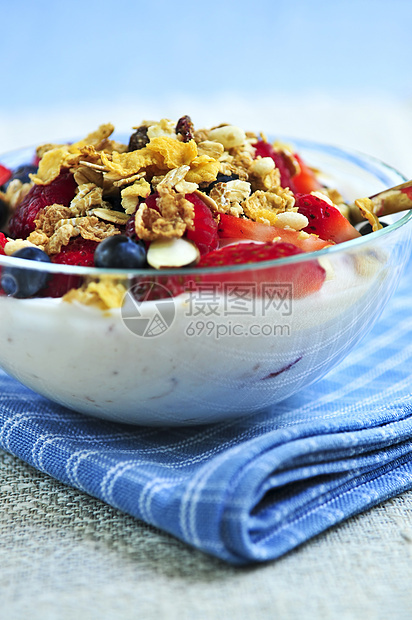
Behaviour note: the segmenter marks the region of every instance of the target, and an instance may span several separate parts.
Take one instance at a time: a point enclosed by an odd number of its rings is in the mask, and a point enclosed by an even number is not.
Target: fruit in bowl
[[[365,201],[354,201],[405,181],[399,173],[377,160],[328,146],[297,141],[277,142],[230,125],[196,130],[188,116],[177,121],[144,122],[128,136],[112,136],[113,125],[104,125],[81,141],[40,147],[28,157],[28,150],[3,155],[0,173],[3,227],[0,236],[0,365],[24,384],[52,400],[83,413],[131,424],[164,425],[201,424],[247,415],[271,405],[308,386],[337,364],[372,326],[392,293],[408,256],[411,235],[410,214],[393,216],[382,224]],[[373,233],[362,235],[365,216]]]

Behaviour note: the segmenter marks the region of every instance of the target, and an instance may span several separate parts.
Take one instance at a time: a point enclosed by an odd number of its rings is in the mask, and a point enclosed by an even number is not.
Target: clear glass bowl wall
[[[250,414],[272,405],[275,416],[277,403],[319,379],[340,362],[371,328],[394,292],[410,252],[412,224],[408,213],[376,233],[316,253],[329,275],[320,290],[306,297],[290,298],[290,305],[274,304],[269,307],[255,299],[247,314],[228,312],[228,299],[220,285],[224,281],[258,283],[270,273],[279,275],[279,269],[297,271],[314,259],[314,255],[297,256],[270,263],[207,270],[187,269],[178,271],[180,283],[188,283],[201,276],[216,284],[213,314],[201,314],[192,295],[185,293],[174,297],[165,313],[166,329],[160,334],[144,335],[135,319],[152,320],[159,311],[159,301],[153,300],[136,304],[126,295],[124,308],[103,312],[97,308],[50,298],[20,299],[0,295],[0,365],[7,372],[38,393],[58,403],[85,414],[126,423],[152,425],[177,425],[210,423]],[[347,200],[374,194],[406,180],[400,173],[376,159],[330,146],[288,139],[307,162],[323,171],[325,182],[339,189]],[[176,275],[176,271],[141,270],[133,273],[52,265],[32,265],[20,260],[21,269],[38,269],[89,279],[120,277],[132,289],[141,280],[164,285],[168,277]],[[32,160],[33,148],[0,156],[0,162],[13,168]],[[15,263],[13,258],[0,257],[0,269]]]

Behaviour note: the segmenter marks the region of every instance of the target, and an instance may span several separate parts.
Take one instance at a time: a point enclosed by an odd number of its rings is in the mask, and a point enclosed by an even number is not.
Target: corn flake
[[[291,210],[294,206],[295,199],[292,192],[286,188],[278,187],[275,191],[265,192],[259,189],[242,203],[245,214],[252,220],[272,225],[276,225],[277,215],[287,210]]]
[[[52,255],[60,252],[63,246],[66,246],[69,242],[71,238],[78,236],[79,232],[78,232],[77,228],[70,223],[66,223],[58,227],[56,231],[52,234],[44,248],[47,254]]]
[[[154,155],[158,162],[160,162],[159,169],[169,169],[170,170],[185,165],[189,165],[197,156],[197,146],[193,139],[186,143],[185,143],[166,136],[153,138],[146,148],[146,149]]]
[[[49,184],[60,175],[61,168],[64,166],[68,152],[68,148],[67,145],[47,151],[40,161],[37,174],[31,174],[30,177],[33,182],[39,185],[45,185]]]
[[[63,220],[72,217],[72,212],[70,208],[57,204],[52,204],[39,211],[38,215],[34,222],[37,231],[41,231],[50,237],[55,231],[58,223]]]
[[[192,160],[190,164],[190,169],[186,175],[185,180],[191,183],[195,183],[199,185],[204,184],[209,184],[216,180],[218,174],[220,169],[220,162],[206,155],[201,155]]]
[[[97,130],[94,131],[89,134],[83,139],[73,144],[69,148],[70,152],[75,153],[83,147],[88,146],[92,146],[97,147],[111,135],[114,130],[114,126],[110,123],[99,125]]]
[[[117,280],[109,278],[103,278],[98,281],[92,281],[77,289],[72,289],[63,296],[63,301],[70,302],[78,302],[82,304],[99,307],[102,310],[108,310],[122,307],[127,289],[123,283]]]
[[[151,191],[150,185],[147,181],[143,179],[139,179],[131,185],[121,190],[121,204],[125,211],[125,213],[130,215],[134,213],[139,202],[140,198],[145,198],[150,195]]]
[[[71,202],[70,207],[72,215],[84,215],[90,208],[105,205],[103,198],[103,189],[91,183],[88,183],[78,186],[78,192]]]
[[[107,237],[122,233],[120,229],[110,223],[107,223],[92,215],[80,219],[76,226],[81,236],[85,239],[99,242]]]

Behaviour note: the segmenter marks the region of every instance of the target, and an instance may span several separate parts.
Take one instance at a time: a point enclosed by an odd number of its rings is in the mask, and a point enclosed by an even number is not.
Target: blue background
[[[352,0],[328,2],[280,1],[275,0],[222,2],[211,0],[207,2],[150,0],[143,2],[102,0],[59,2],[25,0],[8,4],[2,10],[2,33],[0,45],[7,82],[7,96],[2,96],[1,109],[93,100],[106,97],[116,101],[144,96],[153,98],[185,94],[198,97],[224,92],[255,95],[320,90],[339,95],[349,91],[361,95],[387,93],[408,97],[412,95],[410,68],[412,57],[411,29],[412,21],[412,3],[408,0]]]
[[[87,132],[102,122],[112,121],[120,130],[128,129],[143,119],[165,117],[175,119],[189,113],[197,126],[226,122],[242,124],[245,128],[327,141],[373,153],[404,169],[410,164],[388,140],[391,135],[412,142],[412,81],[410,75],[412,56],[412,2],[408,0],[340,0],[331,2],[295,0],[227,1],[210,0],[206,2],[151,0],[142,2],[99,0],[62,2],[18,0],[12,3],[0,0],[2,21],[0,48],[2,60],[2,96],[0,100],[0,151],[33,143],[52,141]]]

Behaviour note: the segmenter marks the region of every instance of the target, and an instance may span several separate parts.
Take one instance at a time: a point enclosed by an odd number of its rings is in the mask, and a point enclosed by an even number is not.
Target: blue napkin
[[[321,381],[266,412],[227,423],[193,428],[161,429],[139,428],[101,421],[81,415],[51,403],[0,372],[0,446],[48,474],[176,536],[194,546],[234,564],[258,562],[277,558],[331,526],[384,500],[412,487],[412,322],[410,280],[411,263],[397,293],[374,329],[340,365]]]

